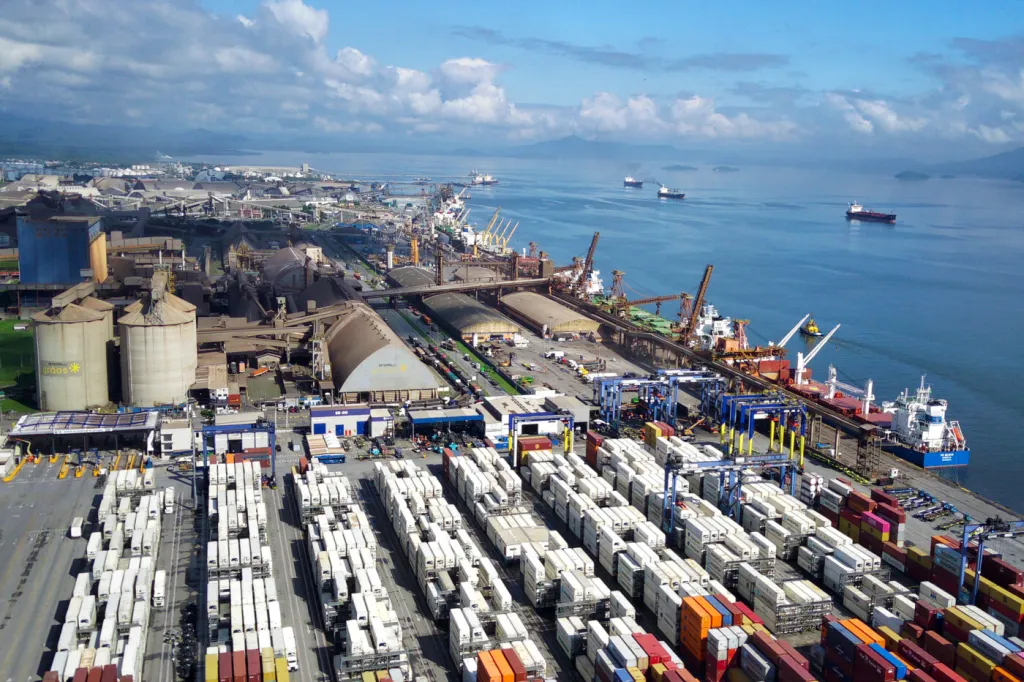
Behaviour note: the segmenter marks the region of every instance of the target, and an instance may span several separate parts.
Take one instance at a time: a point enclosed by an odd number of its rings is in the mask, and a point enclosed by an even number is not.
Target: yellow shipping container
[[[218,667],[218,655],[214,653],[215,654],[206,654],[205,659],[205,682],[219,682]]]
[[[908,560],[921,565],[925,565],[926,560],[930,563],[930,552],[917,546],[906,547]]]
[[[958,663],[961,661],[966,661],[973,667],[985,673],[990,676],[992,671],[997,666],[994,662],[980,654],[966,643],[960,643],[957,648],[957,657]]]
[[[645,682],[645,678],[643,674],[639,668],[633,667],[628,667],[627,671],[633,678],[635,682]]]
[[[361,674],[362,682],[376,682],[376,675],[372,672],[364,672]]]
[[[902,638],[890,628],[886,626],[875,628],[879,634],[881,634],[885,642],[884,646],[887,651],[894,652],[896,651],[898,643]]]
[[[275,669],[277,682],[290,682],[290,675],[286,659],[282,657],[275,659]]]
[[[726,678],[727,682],[751,682],[750,677],[744,673],[740,667],[729,667],[726,672]]]
[[[748,636],[752,636],[756,631],[757,633],[756,625],[751,623],[744,623],[741,627]]]
[[[274,658],[273,649],[268,647],[260,651],[263,682],[276,682],[276,670]]]
[[[1005,589],[997,585],[993,584],[989,591],[990,599],[999,603],[1013,610],[1019,616],[1024,614],[1024,600]],[[985,579],[983,578],[982,586],[984,586]]]
[[[944,610],[944,617],[946,621],[951,623],[955,627],[961,630],[967,631],[976,630],[982,630],[985,626],[959,609],[959,607]]]
[[[662,682],[665,673],[667,669],[663,663],[658,663],[653,665],[649,668],[652,678],[652,682]]]

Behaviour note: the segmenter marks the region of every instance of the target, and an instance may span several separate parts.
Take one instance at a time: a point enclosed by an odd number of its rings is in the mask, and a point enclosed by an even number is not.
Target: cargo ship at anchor
[[[643,181],[635,179],[631,176],[625,176],[623,183],[624,187],[631,188],[643,188]]]
[[[685,198],[685,194],[677,189],[671,189],[662,185],[659,189],[657,196],[660,198],[669,199],[678,199],[680,200]]]
[[[867,210],[863,206],[856,202],[852,202],[846,212],[846,219],[853,220],[894,224],[896,221],[896,214]]]

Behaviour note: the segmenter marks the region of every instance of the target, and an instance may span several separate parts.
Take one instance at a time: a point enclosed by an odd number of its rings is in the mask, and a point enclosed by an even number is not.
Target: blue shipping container
[[[896,678],[901,680],[906,678],[908,671],[906,665],[895,656],[876,643],[870,643],[869,647],[896,667]]]
[[[615,671],[615,678],[616,682],[634,682],[634,678],[626,669],[622,668],[617,668]]]
[[[732,614],[728,609],[724,607],[718,598],[709,595],[705,597],[705,600],[713,606],[722,616],[722,623],[723,627],[732,626]]]

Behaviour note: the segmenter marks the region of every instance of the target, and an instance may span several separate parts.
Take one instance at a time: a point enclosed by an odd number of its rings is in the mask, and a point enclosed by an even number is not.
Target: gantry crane
[[[628,301],[623,298],[615,300],[615,308],[618,316],[624,318],[628,316],[629,309],[633,306],[652,304],[656,304],[656,314],[660,316],[661,303],[678,299],[681,295],[676,294],[672,295],[667,295],[650,297],[631,301]]]
[[[691,307],[691,311],[688,320],[681,333],[680,342],[686,344],[692,336],[695,331],[713,270],[714,265],[707,265],[696,296]]]

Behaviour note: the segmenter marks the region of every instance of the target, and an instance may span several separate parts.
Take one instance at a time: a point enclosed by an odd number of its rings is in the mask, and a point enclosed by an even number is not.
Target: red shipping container
[[[854,490],[846,499],[846,504],[848,508],[855,512],[861,513],[873,511],[877,503],[864,494]]]
[[[756,631],[749,639],[749,643],[752,643],[761,654],[770,661],[773,665],[777,665],[779,658],[785,656],[786,652],[772,636],[762,631]]]
[[[930,570],[920,564],[908,559],[906,563],[906,572],[908,576],[914,580],[922,582],[929,580],[930,576]]]
[[[102,682],[117,682],[117,669],[116,665],[111,664],[103,667]]]
[[[119,678],[119,682],[133,682],[133,676],[131,675],[124,675]]]
[[[922,637],[920,643],[926,651],[940,661],[940,663],[951,667],[955,666],[957,654],[956,651],[956,645],[950,642],[934,631],[927,631]]]
[[[917,601],[915,605],[914,618],[914,623],[927,630],[933,630],[938,628],[941,613],[941,609],[929,605],[922,601]]]
[[[892,682],[896,677],[896,667],[865,643],[856,648],[854,667],[854,675],[857,682]]]
[[[794,664],[806,670],[810,670],[810,662],[790,644],[783,640],[777,640],[779,645],[780,645]]]
[[[897,646],[897,652],[900,657],[913,667],[928,669],[940,661],[923,649],[922,647],[907,639],[902,639]]]
[[[838,526],[839,520],[839,515],[833,511],[828,509],[824,507],[818,506],[816,509],[817,512],[826,518],[831,522],[834,527]]]
[[[944,569],[937,565],[933,565],[930,577],[932,582],[941,589],[951,594],[955,595],[958,591],[958,578]]]
[[[704,671],[704,679],[708,682],[720,682],[724,678],[729,666],[729,662],[724,660],[720,661],[708,656],[705,662]]]
[[[882,552],[896,559],[900,563],[904,565],[907,563],[907,549],[898,546],[892,542],[884,542],[882,546]]]
[[[262,669],[261,662],[260,653],[257,649],[246,650],[247,666],[247,682],[261,682]]]
[[[834,664],[826,662],[826,663],[823,669],[823,678],[824,682],[851,682],[850,677],[843,674],[843,672]]]
[[[859,529],[861,520],[861,513],[848,508],[845,508],[841,510],[839,515],[841,519],[844,519],[851,524],[854,525]]]
[[[1019,652],[1005,657],[1000,665],[1008,671],[1011,675],[1020,679],[1024,679],[1024,657]]]
[[[43,675],[42,682],[62,682],[61,675],[56,671],[48,671]]]
[[[885,504],[878,504],[873,512],[878,516],[888,521],[893,524],[897,524],[906,523],[907,516],[905,511],[899,508]]]
[[[663,662],[667,654],[658,642],[655,636],[648,633],[639,633],[633,635],[634,639],[648,656],[650,665]]]
[[[854,661],[845,659],[834,647],[828,647],[826,651],[825,659],[828,664],[836,668],[842,678],[852,678],[854,674]]]
[[[912,682],[938,682],[932,676],[920,669],[915,669],[910,671],[906,679]]]
[[[88,671],[88,682],[102,682],[102,674],[103,676],[102,668],[98,667],[94,667]]]
[[[943,637],[953,643],[960,643],[968,641],[969,631],[958,628],[947,622],[943,626]]]
[[[862,532],[859,536],[858,543],[865,548],[876,555],[880,555],[882,552],[882,541],[866,532]]]
[[[517,445],[519,452],[528,452],[542,450],[551,450],[552,446],[551,442],[548,438],[541,436],[523,436],[518,438]]]
[[[906,621],[901,629],[900,633],[901,637],[908,638],[917,643],[925,632],[923,628],[914,622]]]
[[[751,608],[741,602],[734,602],[733,604],[752,624],[763,625],[763,619],[756,615]]]
[[[77,668],[74,672],[72,682],[87,682],[89,672],[87,668]]]
[[[247,682],[246,669],[246,657],[244,651],[236,651],[232,653],[232,664],[233,682]]]
[[[1024,571],[1012,565],[1000,558],[990,558],[986,555],[982,562],[982,576],[991,580],[1000,586],[1005,587],[1012,585],[1019,586],[1024,585]]]
[[[814,682],[815,679],[808,669],[803,667],[790,656],[781,657],[777,665],[777,682]]]
[[[514,649],[509,648],[501,650],[510,668],[512,669],[514,682],[526,682],[527,676],[527,672],[520,658],[517,654]]]
[[[878,488],[872,488],[870,492],[870,498],[876,502],[894,507],[899,507],[899,500],[894,496]]]
[[[220,653],[219,656],[218,670],[220,682],[233,682],[232,668],[233,658],[231,653]]]

